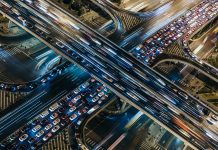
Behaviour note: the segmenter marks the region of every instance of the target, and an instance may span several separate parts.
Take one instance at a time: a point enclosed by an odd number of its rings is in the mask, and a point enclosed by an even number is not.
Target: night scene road
[[[199,40],[216,23],[218,6],[218,0],[188,1],[161,1],[154,6],[150,6],[150,0],[136,5],[147,5],[151,7],[138,12],[122,8],[118,4],[108,0],[101,1],[97,0],[90,0],[91,5],[86,6],[86,1],[80,3],[96,12],[102,20],[108,12],[117,28],[112,36],[119,36],[117,30],[126,32],[115,41],[111,40],[92,28],[73,13],[67,10],[54,0],[5,0],[0,2],[0,11],[4,17],[18,25],[22,29],[31,34],[45,44],[62,58],[71,62],[60,71],[56,69],[51,73],[46,74],[34,83],[29,83],[26,87],[32,90],[19,90],[13,88],[12,92],[28,92],[26,96],[22,99],[22,103],[13,104],[13,109],[6,109],[0,119],[1,149],[37,149],[45,144],[50,139],[54,138],[62,130],[67,127],[86,128],[83,124],[83,120],[95,117],[97,111],[105,111],[109,107],[116,106],[118,112],[125,110],[126,102],[146,115],[185,143],[184,150],[187,146],[196,149],[218,149],[218,113],[216,109],[200,98],[193,95],[187,90],[171,81],[167,76],[152,68],[168,62],[183,64],[175,66],[179,70],[188,65],[210,80],[214,82],[213,93],[218,89],[218,69],[203,60],[190,50],[193,46],[188,42],[192,37],[199,36]],[[75,143],[82,149],[92,149],[84,144],[85,140],[76,132],[75,137],[68,141]],[[129,29],[131,21],[130,17],[145,19],[144,23]],[[114,95],[123,103],[121,107],[111,103]],[[198,40],[198,42],[204,44],[211,41]],[[2,90],[6,90],[9,85],[3,84]],[[218,37],[214,36],[213,41],[215,46]],[[201,53],[213,53],[207,50]],[[107,143],[109,149],[114,146]],[[76,2],[69,5],[73,8]],[[210,84],[204,83],[207,89]],[[177,48],[171,48],[177,44]],[[167,51],[173,51],[172,55]],[[100,147],[102,143],[95,147]],[[129,5],[133,5],[130,1]]]

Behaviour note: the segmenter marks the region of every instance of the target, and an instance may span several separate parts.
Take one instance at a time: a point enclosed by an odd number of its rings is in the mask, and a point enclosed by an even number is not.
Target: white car
[[[83,84],[82,85],[83,88],[87,88],[89,85],[89,83],[87,82]]]
[[[75,111],[77,107],[76,106],[72,106],[69,110],[69,112],[71,112]]]
[[[74,114],[70,117],[71,122],[72,121],[78,117],[76,116],[78,115]]]
[[[35,126],[32,130],[34,132],[35,132],[41,129],[41,125],[39,125]]]
[[[44,133],[44,131],[43,130],[39,131],[36,135],[37,137],[41,137]]]
[[[45,130],[48,130],[52,128],[52,124],[48,124],[47,126],[46,124]]]
[[[49,111],[47,110],[43,112],[39,115],[43,118],[46,117],[49,113]]]
[[[52,127],[52,132],[55,132],[59,130],[60,128],[59,124],[58,126],[57,124],[53,129]]]
[[[52,112],[56,110],[59,106],[58,103],[55,103],[51,106],[50,106],[49,110]]]
[[[50,119],[55,119],[58,115],[56,112],[54,113],[50,116]]]
[[[22,142],[28,138],[28,136],[29,135],[25,134],[23,135],[18,139],[21,141]]]
[[[76,96],[73,100],[75,102],[77,102],[80,98],[81,100],[81,95]]]
[[[78,88],[74,90],[74,93],[77,94],[80,92],[80,88],[79,90]]]
[[[99,97],[97,96],[93,98],[92,101],[93,102],[95,102],[99,100]]]
[[[43,137],[43,141],[47,141],[52,135],[53,134],[49,133]]]
[[[216,121],[218,121],[218,116],[214,115],[212,115],[211,118],[212,118]]]
[[[64,44],[61,42],[56,42],[56,45],[61,48],[64,48]]]
[[[18,19],[23,23],[21,24],[26,25],[26,20],[22,17],[19,16]]]
[[[54,123],[52,124],[57,125],[60,121],[60,119],[58,118],[52,122]]]
[[[99,93],[98,96],[101,97],[105,94],[104,93],[103,91]]]

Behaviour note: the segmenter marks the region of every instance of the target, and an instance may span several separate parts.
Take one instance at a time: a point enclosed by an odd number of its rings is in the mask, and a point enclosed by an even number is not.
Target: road
[[[199,38],[192,41],[193,42],[189,45],[191,50],[192,50],[194,54],[198,56],[199,58],[204,59],[208,57],[208,55],[210,55],[215,46],[215,43],[213,42],[215,38],[215,36],[214,32],[217,27],[216,24],[214,27],[210,29]]]
[[[118,61],[116,65],[120,72],[121,69],[123,73],[119,74],[119,77],[125,76],[123,78],[125,79],[123,83],[123,81],[119,81],[120,82],[122,82],[121,86],[127,87],[124,89],[128,91],[127,92],[123,92],[121,93],[119,88],[115,87],[113,83],[118,83],[118,81],[113,81],[117,79],[111,80],[107,77],[109,76],[114,78],[112,74],[110,73],[101,72],[101,70],[97,73],[93,72],[93,68],[91,69],[86,68],[88,67],[82,66],[84,67],[98,78],[100,77],[102,82],[103,80],[112,90],[116,89],[117,93],[122,97],[127,100],[131,99],[132,101],[130,102],[135,103],[140,107],[140,109],[144,108],[144,112],[147,112],[156,116],[157,114],[154,113],[153,110],[156,106],[152,104],[152,101],[157,98],[158,95],[151,97],[154,95],[150,90],[148,95],[148,93],[146,85],[142,82],[151,83],[148,85],[153,87],[148,90],[157,89],[162,90],[164,91],[159,91],[157,92],[161,94],[161,98],[166,99],[167,99],[167,101],[163,101],[172,106],[171,102],[175,105],[184,107],[183,110],[187,114],[188,112],[190,117],[190,113],[192,117],[194,116],[198,118],[199,114],[198,113],[197,117],[195,113],[196,109],[194,111],[191,109],[194,109],[186,104],[187,100],[186,101],[186,96],[183,95],[185,94],[179,94],[180,96],[173,90],[172,91],[172,86],[179,90],[179,91],[181,90],[177,87],[171,84],[168,80],[164,79],[162,82],[163,78],[161,76],[157,78],[157,73],[154,72],[149,68],[147,66],[146,71],[140,67],[144,68],[141,63],[137,64],[133,63],[134,58],[129,57],[129,55],[128,55],[122,51],[120,51],[116,53],[116,51],[120,49],[115,45],[111,44],[110,41],[108,46],[108,43],[104,43],[104,45],[110,48],[115,51],[116,54],[120,53],[119,54],[121,55],[115,55],[116,60],[110,55],[106,58],[107,61],[108,57],[114,61]],[[122,68],[128,69],[126,67],[125,59],[128,59],[132,65],[134,70],[135,71],[138,69],[139,71],[136,72],[141,72],[145,73],[141,76],[134,72],[131,72],[131,74],[136,74],[134,75],[140,76],[140,79],[136,78],[141,82],[139,83],[143,83],[141,87],[137,89],[133,88],[133,84],[135,87],[140,86],[133,80],[134,78],[128,75],[130,74]],[[62,49],[65,49],[71,47],[67,44],[63,44],[65,45],[59,46],[59,50],[62,47]],[[172,96],[180,102],[172,102],[171,96]],[[171,111],[171,112],[167,110],[167,113],[169,113],[169,112],[173,115],[177,116],[176,112]],[[65,38],[59,34],[58,35],[59,39],[61,36],[61,41],[66,40],[66,38]],[[124,85],[129,82],[133,82],[129,84],[132,87],[124,86]],[[84,54],[80,52],[80,55],[83,54],[83,58],[85,58],[90,61]],[[177,129],[173,124],[170,128],[174,128],[174,130],[178,130]],[[182,113],[181,111],[174,107],[178,114],[178,112]],[[62,22],[62,29],[68,28],[65,25],[64,27]],[[103,43],[105,41],[100,40],[98,37],[94,37]],[[207,137],[208,138],[207,142],[213,142],[215,141],[211,141],[211,139]],[[110,64],[106,63],[103,63],[110,66],[110,69],[113,68]],[[189,133],[195,132],[198,130],[200,132],[198,128],[195,128],[196,130]],[[57,23],[53,22],[53,26],[58,25]],[[142,95],[137,93],[136,90],[140,90],[137,92],[143,93]],[[172,93],[167,95],[164,94],[165,92],[170,93],[168,92]],[[63,19],[63,21],[71,20],[69,18],[66,20],[64,19],[66,16]],[[89,32],[87,31],[82,31],[87,34]],[[47,21],[53,21],[51,19],[47,19]],[[123,61],[119,62],[121,58],[125,61]],[[108,80],[113,82],[108,84]],[[100,52],[95,51],[96,55]],[[33,9],[39,9],[34,6]],[[58,33],[53,31],[54,35]],[[197,124],[193,122],[193,123],[196,127]],[[132,93],[133,90],[137,94]],[[192,104],[193,106],[194,101],[193,99]],[[177,120],[177,119],[173,117],[174,119],[172,120]],[[107,76],[102,78],[102,73],[104,77],[105,76]],[[155,118],[150,115],[149,117]],[[66,24],[70,22],[64,22]],[[106,50],[104,49],[100,49],[104,51]],[[145,75],[147,78],[145,81]],[[140,89],[144,89],[141,92]],[[190,100],[193,97],[189,97]],[[152,106],[152,108],[151,108],[147,106]],[[183,120],[182,117],[179,119]],[[87,43],[83,41],[82,43]],[[147,96],[142,96],[144,94]],[[151,73],[153,74],[151,76],[150,72]],[[160,103],[161,107],[163,106]],[[161,120],[161,117],[158,118]],[[200,144],[204,144],[206,143],[202,143]],[[45,29],[49,30],[48,28]],[[116,48],[115,50],[114,45]],[[27,20],[30,21],[30,19]],[[88,41],[91,42],[91,40]],[[101,63],[99,64],[98,62],[99,66]],[[122,65],[119,64],[122,63]],[[138,74],[142,74],[140,73],[138,73]],[[14,5],[16,4],[11,4]],[[80,33],[81,34],[82,30]],[[91,33],[94,34],[96,33]],[[69,54],[69,49],[68,52]],[[77,52],[79,51],[78,49]],[[66,56],[66,51],[65,54]],[[72,60],[72,55],[71,58]],[[148,74],[150,75],[146,75],[147,74]],[[145,110],[147,107],[146,111]],[[166,110],[162,110],[165,111],[166,111]]]
[[[61,97],[65,95],[70,91],[75,88],[89,78],[89,75],[80,70],[77,66],[73,66],[69,68],[68,68],[65,73],[57,78],[54,82],[43,85],[39,87],[29,95],[25,97],[23,101],[27,101],[0,119],[0,140],[4,139],[7,136],[13,132],[19,127],[23,125],[42,112],[42,110],[46,108],[56,101]]]
[[[190,1],[184,0],[174,0],[173,3],[168,3],[165,5],[155,10],[154,10],[152,18],[146,21],[147,22],[135,31],[126,36],[124,39],[121,39],[120,44],[125,50],[129,50],[129,51],[135,47],[136,46],[144,42],[145,40],[146,39],[165,26],[180,16],[188,10],[193,7],[198,3],[201,1],[199,0],[188,0]]]

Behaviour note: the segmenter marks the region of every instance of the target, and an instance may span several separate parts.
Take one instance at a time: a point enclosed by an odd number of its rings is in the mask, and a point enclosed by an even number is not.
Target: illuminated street
[[[63,149],[73,149],[118,150],[125,149],[148,150],[153,149],[158,150],[209,149],[214,150],[218,149],[218,64],[218,35],[217,24],[218,0],[143,0],[68,0],[0,0],[0,102],[0,149],[4,150]]]

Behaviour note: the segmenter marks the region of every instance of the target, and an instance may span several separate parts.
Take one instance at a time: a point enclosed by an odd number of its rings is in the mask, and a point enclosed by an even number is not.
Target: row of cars
[[[216,0],[212,0],[211,3],[213,3],[213,5],[209,5],[209,3],[203,3],[194,8],[194,13],[189,15],[190,18],[196,19],[198,19],[193,22],[192,21],[190,26],[191,30],[190,31],[185,33],[182,40],[183,49],[184,51],[188,56],[190,58],[201,65],[204,70],[210,74],[212,73],[213,74],[218,75],[218,69],[202,61],[194,54],[193,53],[189,46],[189,40],[195,33],[196,32],[202,27],[202,24],[205,24],[210,23],[211,20],[213,20],[213,22],[217,20],[218,7],[218,3]]]
[[[88,115],[89,115],[106,103],[108,99],[110,99],[113,94],[103,85],[97,81],[93,78],[92,78],[78,87],[67,95],[62,98],[57,102],[53,104],[47,109],[45,110],[31,121],[26,124],[8,137],[3,141],[1,143],[1,147],[6,150],[10,150],[17,149],[15,150],[35,149],[39,147],[50,139],[54,136],[61,130],[69,125],[76,125],[81,123],[80,119]]]
[[[0,85],[0,89],[3,90],[7,90],[12,92],[21,91],[28,92],[33,90],[37,87],[44,83],[49,82],[47,81],[51,80],[58,75],[60,75],[70,64],[71,63],[67,62],[66,63],[57,67],[53,69],[48,73],[34,81],[24,84],[18,84],[20,85],[13,84],[1,83]],[[44,38],[50,42],[52,42],[52,38],[51,37],[46,35],[46,30],[39,26],[35,26],[31,23],[21,16],[21,12],[24,14],[26,14],[25,9],[22,9],[22,7],[11,8],[13,7],[5,1],[1,1],[0,3],[0,7],[7,10],[11,16],[15,17],[16,19],[16,21],[20,22],[22,25],[28,27],[28,29],[35,30],[36,33],[40,36]],[[35,19],[36,21],[36,18]]]
[[[67,68],[71,65],[69,64],[71,63],[68,62],[64,63],[64,64],[57,67],[51,70],[51,71],[39,78],[34,81],[28,82],[29,83],[19,84],[12,84],[4,83],[0,83],[0,90],[6,90],[12,92],[29,92],[33,90],[39,86],[53,79],[59,75]]]
[[[140,45],[134,49],[131,53],[137,58],[144,62],[146,64],[150,65],[159,54],[163,53],[164,50],[175,41],[184,36],[186,38],[197,30],[203,25],[205,24],[215,16],[216,16],[218,9],[218,3],[214,0],[204,0],[198,5],[192,9],[190,10],[185,14],[172,22],[162,29],[157,32],[152,36],[145,41],[144,44]]]
[[[102,64],[93,57],[95,56],[88,55],[88,62],[87,60],[83,58],[82,54],[80,54],[78,53],[68,46],[69,45],[79,45],[72,41],[73,40],[68,40],[67,43],[60,39],[61,38],[56,38],[42,26],[40,26],[40,25],[44,23],[38,23],[40,22],[36,17],[33,17],[32,15],[28,17],[32,19],[32,20],[26,18],[25,25],[29,30],[36,34],[40,37],[59,50],[60,50],[65,53],[78,63],[81,64],[83,64],[89,71],[89,69],[99,74],[101,74],[102,78],[106,80],[118,88],[123,91],[125,91],[125,88],[121,85],[117,83],[114,82],[117,81],[117,78],[113,75],[113,71],[111,71],[112,73],[110,74],[108,74],[104,72],[102,74],[101,70],[102,69],[97,66],[104,66],[106,65]],[[132,66],[132,64],[125,59],[123,57],[119,62],[119,64],[124,65],[125,65],[125,67],[131,68]],[[126,95],[132,99],[132,98],[136,98],[135,94],[131,93],[132,92],[127,92]],[[89,40],[92,40],[95,44],[100,45],[102,44],[95,39],[93,38]],[[106,53],[115,53],[113,50],[104,46],[105,49],[109,51]],[[83,51],[80,53],[88,54],[80,47],[78,47],[78,50]],[[93,62],[100,63],[99,65],[95,65],[95,63]],[[81,41],[85,41],[80,39],[83,37],[78,37]],[[20,8],[18,9],[22,11],[22,9]],[[41,24],[39,25],[34,22]],[[17,15],[15,14],[14,14],[15,16]],[[50,13],[52,12],[47,12]],[[88,42],[83,42],[86,43]]]

